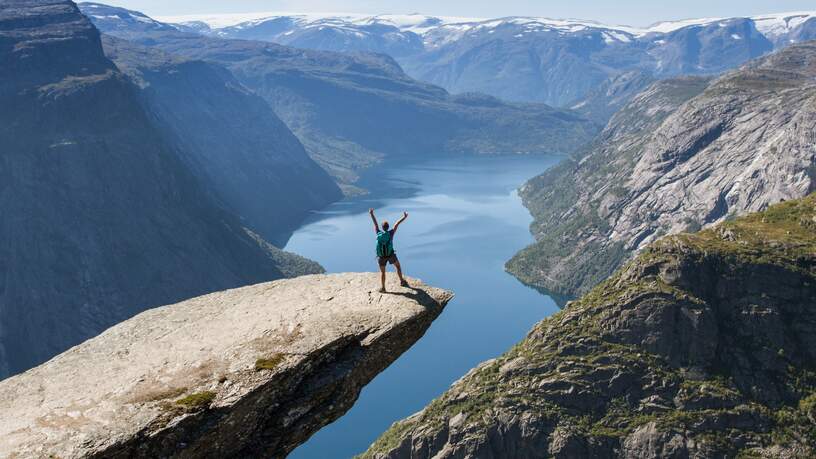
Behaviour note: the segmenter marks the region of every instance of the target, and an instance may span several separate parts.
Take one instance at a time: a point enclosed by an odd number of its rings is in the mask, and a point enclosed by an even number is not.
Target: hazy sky
[[[135,9],[153,16],[207,13],[237,13],[267,11],[373,13],[410,13],[417,12],[426,14],[473,17],[497,17],[517,15],[557,18],[591,19],[607,23],[641,26],[664,20],[706,17],[741,16],[777,12],[816,10],[816,2],[812,0],[689,0],[656,2],[645,0],[581,0],[559,1],[534,0],[298,0],[94,0],[99,2]]]

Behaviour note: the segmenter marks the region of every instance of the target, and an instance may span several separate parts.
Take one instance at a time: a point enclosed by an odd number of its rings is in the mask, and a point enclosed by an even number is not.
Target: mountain
[[[225,65],[241,83],[263,97],[303,143],[310,154],[333,175],[345,183],[353,183],[359,170],[386,156],[418,157],[431,155],[472,153],[491,154],[572,151],[596,132],[595,125],[571,111],[555,109],[542,104],[509,104],[491,97],[475,94],[451,95],[441,88],[417,81],[407,76],[392,58],[379,54],[345,54],[297,49],[259,41],[220,39],[182,32],[145,31],[139,13],[95,4],[81,4],[83,9],[102,31],[139,44],[158,48],[171,54]],[[133,23],[132,29],[123,25]]]
[[[508,264],[508,269],[526,282],[560,293],[573,294],[586,292],[636,252],[664,234],[698,229],[746,212],[761,210],[776,202],[804,196],[814,190],[816,110],[816,42],[795,45],[746,65],[709,83],[699,79],[669,80],[657,83],[614,116],[603,133],[583,157],[565,163],[528,182],[520,193],[536,219],[531,228],[538,242],[516,255]]]
[[[360,458],[554,458],[813,457],[816,452],[816,281],[816,194],[806,198],[775,205],[763,212],[726,222],[696,234],[673,235],[657,241],[616,274],[564,310],[537,324],[525,339],[502,356],[478,366],[420,412],[391,426]]]
[[[425,46],[423,35],[442,26],[478,22],[480,19],[457,17],[437,17],[417,14],[401,15],[377,15],[349,14],[331,15],[311,13],[305,14],[277,13],[250,13],[246,14],[200,15],[165,17],[160,19],[177,29],[226,38],[247,39],[273,42],[295,47],[340,52],[358,52],[362,51],[387,54],[396,57],[400,57],[422,52]]]
[[[246,89],[224,68],[210,63],[171,56],[158,50],[139,46],[107,36],[102,39],[106,55],[126,74],[140,86],[145,110],[156,119],[156,125],[166,133],[166,137],[173,139],[188,167],[204,180],[227,207],[242,217],[244,223],[266,239],[281,245],[309,213],[343,197],[341,191],[327,173],[310,159],[302,145],[263,99]]]
[[[633,70],[612,77],[591,90],[580,100],[574,102],[569,108],[600,125],[604,125],[622,108],[634,97],[655,81],[654,77],[641,71]]]
[[[689,74],[717,74],[776,49],[816,37],[816,11],[747,17],[702,19],[660,23],[646,28],[606,25],[590,21],[521,17],[474,19],[421,16],[307,15],[263,13],[248,15],[166,18],[181,29],[224,38],[249,38],[313,49],[348,52],[377,51],[394,56],[411,76],[443,87],[452,92],[481,92],[511,101],[542,102],[557,106],[568,106],[586,97],[595,87],[620,74],[635,70],[660,78]]]
[[[627,71],[638,70],[657,78],[686,74],[713,74],[729,69],[772,50],[773,46],[748,19],[735,19],[707,25],[683,28],[666,33],[654,33],[640,30],[616,29],[590,24],[563,23],[527,18],[512,18],[485,22],[483,28],[474,27],[453,41],[442,40],[441,44],[403,64],[409,73],[420,79],[441,85],[455,92],[478,90],[510,100],[540,101],[557,106],[569,106],[609,79]]]
[[[0,378],[23,371],[148,308],[213,291],[280,278],[284,275],[321,270],[316,264],[274,248],[251,232],[217,201],[199,178],[194,175],[143,107],[138,88],[104,55],[99,33],[71,1],[64,0],[6,0],[0,9],[0,168],[0,308]]]
[[[588,119],[602,126],[609,122],[613,115],[626,105],[630,100],[650,85],[655,82],[655,78],[648,74],[637,70],[632,70],[612,77],[600,84],[589,92],[580,100],[576,101],[569,107]]]
[[[378,278],[373,274],[343,274],[327,276],[306,276],[220,292],[147,311],[25,373],[0,382],[0,457],[95,457],[283,457],[325,425],[343,415],[357,399],[362,388],[422,337],[454,295],[412,280],[410,289],[398,287],[389,295],[376,294]]]

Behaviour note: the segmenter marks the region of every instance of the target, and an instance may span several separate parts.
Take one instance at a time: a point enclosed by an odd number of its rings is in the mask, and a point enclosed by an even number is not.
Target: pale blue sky
[[[816,10],[816,0],[689,0],[656,2],[645,0],[575,0],[567,1],[525,0],[305,0],[95,0],[101,2],[137,10],[153,16],[210,13],[239,13],[265,11],[376,13],[400,14],[417,12],[426,14],[473,17],[498,17],[514,15],[590,19],[607,23],[643,26],[659,21],[702,17],[743,16],[775,12],[801,11]]]

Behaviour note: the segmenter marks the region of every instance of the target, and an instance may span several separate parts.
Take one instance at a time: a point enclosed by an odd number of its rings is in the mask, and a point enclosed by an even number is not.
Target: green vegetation
[[[261,358],[257,360],[256,359],[255,368],[256,371],[270,370],[276,370],[280,365],[286,358],[284,354],[277,353],[272,356],[268,358]]]
[[[404,440],[406,435],[416,423],[409,419],[394,423],[388,430],[379,437],[368,451],[389,451],[395,449]],[[361,459],[373,457],[368,452],[354,456],[354,459]]]
[[[816,392],[800,400],[799,405],[799,410],[809,417],[812,420],[816,419]]]
[[[202,391],[204,392],[195,393],[187,396],[176,401],[175,404],[189,411],[199,411],[208,408],[215,399],[216,393],[209,391]]]
[[[662,240],[656,247],[662,249],[680,245],[688,247],[705,254],[717,253],[731,263],[769,265],[774,265],[796,271],[808,272],[800,261],[816,252],[816,220],[816,193],[799,200],[785,202],[769,207],[766,211],[735,219],[693,235],[684,234]]]

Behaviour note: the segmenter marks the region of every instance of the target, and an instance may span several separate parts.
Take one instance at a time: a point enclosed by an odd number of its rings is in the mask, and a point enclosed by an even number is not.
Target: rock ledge
[[[0,457],[192,457],[283,456],[351,407],[362,387],[417,341],[454,295],[412,280],[412,288],[400,288],[389,294],[376,294],[377,280],[374,274],[310,275],[211,294],[145,312],[23,374],[0,382]]]

